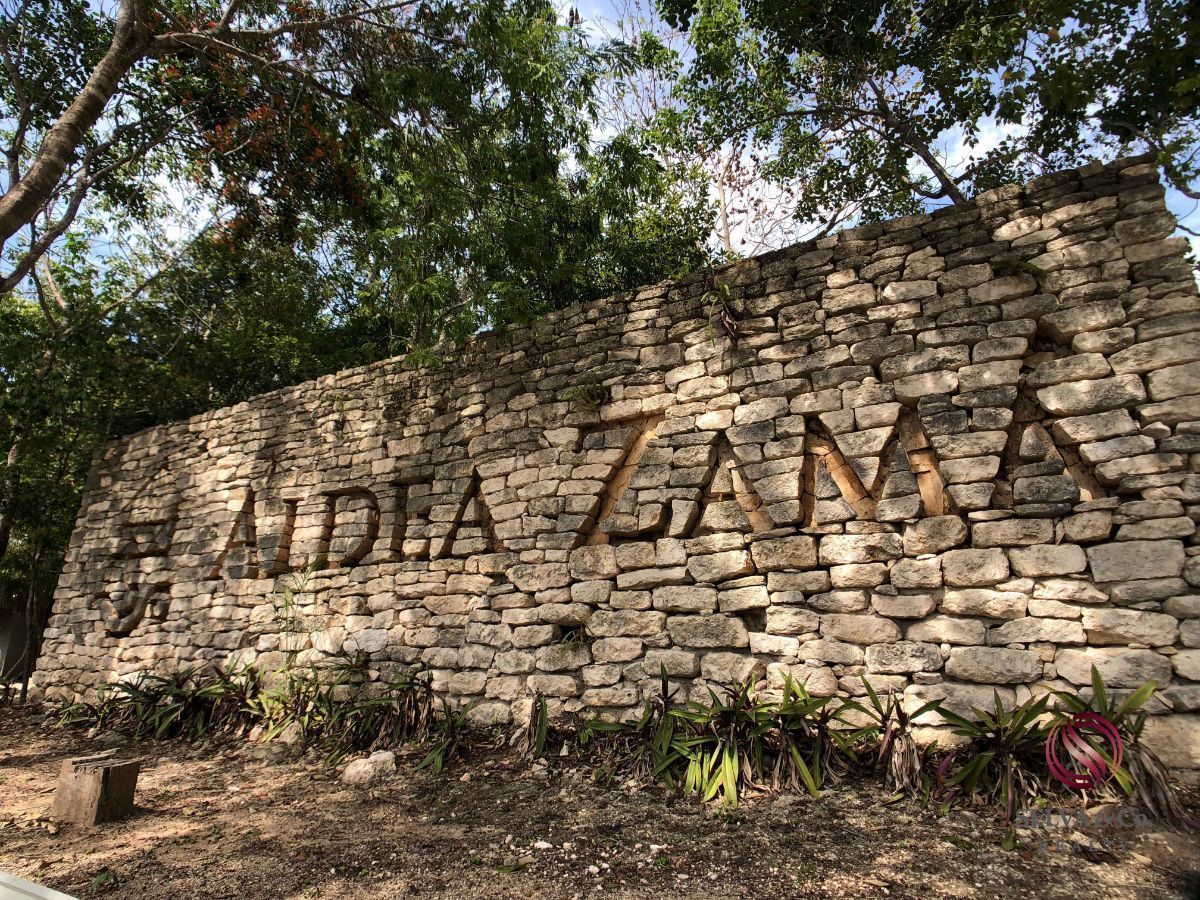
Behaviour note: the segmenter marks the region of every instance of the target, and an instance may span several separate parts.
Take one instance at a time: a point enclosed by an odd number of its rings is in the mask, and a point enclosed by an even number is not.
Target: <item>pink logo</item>
[[[1123,753],[1123,745],[1117,728],[1105,718],[1093,712],[1084,712],[1073,715],[1053,728],[1045,743],[1045,756],[1052,775],[1063,784],[1074,789],[1087,790],[1103,783],[1113,770],[1120,766]],[[1103,753],[1098,747],[1103,745]]]

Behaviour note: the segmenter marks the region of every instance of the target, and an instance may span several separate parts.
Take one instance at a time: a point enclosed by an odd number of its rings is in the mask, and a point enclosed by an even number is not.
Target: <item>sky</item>
[[[599,40],[616,34],[616,20],[630,4],[638,5],[644,13],[653,7],[651,0],[559,0],[560,19],[564,22],[571,6],[578,8],[582,16],[582,29]],[[170,243],[185,240],[210,218],[194,206],[181,188],[164,176],[160,181],[168,207],[175,207],[175,214],[161,221],[161,233]],[[1195,256],[1200,259],[1200,203],[1168,187],[1166,203],[1183,227],[1176,234],[1189,240]],[[961,171],[969,161],[970,150],[959,133],[947,133],[938,147],[944,163],[951,172]],[[985,122],[977,150],[987,150],[1013,131],[1015,126],[1002,128]],[[735,247],[740,237],[746,239],[741,251],[749,255],[754,255],[777,247],[760,244],[754,247],[748,236],[735,227]],[[94,5],[108,10],[112,0],[88,0]],[[802,236],[806,229],[801,224],[791,234]],[[786,244],[800,238],[782,239],[776,237],[777,244]],[[770,191],[763,191],[764,196],[770,196]]]
[[[568,9],[573,6],[579,10],[583,18],[582,27],[590,34],[601,37],[615,34],[615,22],[625,4],[620,0],[576,0],[561,4],[561,15],[564,20]],[[1182,226],[1176,233],[1190,242],[1194,256],[1200,260],[1200,203],[1168,186],[1166,200],[1168,207]],[[960,172],[969,162],[971,149],[967,147],[960,133],[951,132],[944,135],[938,148],[943,162],[952,173]],[[984,123],[975,152],[985,152],[1003,139],[1018,130],[1019,126],[998,126],[994,123]],[[640,0],[644,6],[649,6],[649,0]]]

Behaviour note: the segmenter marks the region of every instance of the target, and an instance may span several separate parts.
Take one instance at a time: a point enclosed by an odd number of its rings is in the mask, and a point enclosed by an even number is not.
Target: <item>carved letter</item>
[[[283,524],[277,541],[273,559],[269,565],[262,572],[262,577],[273,577],[285,574],[291,571],[290,558],[291,543],[295,529],[297,511],[300,501],[296,499],[282,499],[285,510]]]
[[[481,483],[478,473],[474,473],[449,531],[440,541],[433,541],[434,548],[431,557],[436,559],[448,556],[467,556],[484,552],[495,552],[501,545],[496,535],[490,513],[482,494]]]
[[[170,602],[169,593],[170,585],[163,583],[127,587],[107,593],[98,594],[93,599],[93,606],[101,610],[103,623],[106,633],[113,637],[128,636],[144,619],[148,610],[156,621],[165,621]]]
[[[366,501],[365,531],[357,543],[338,560],[333,563],[333,567],[353,567],[370,553],[379,534],[380,522],[380,508],[378,500],[373,492],[365,488],[347,488],[323,493],[326,498],[325,518],[322,531],[313,560],[313,568],[320,569],[329,566],[329,554],[333,540],[338,516],[338,501],[343,498],[349,501],[358,498]]]
[[[246,553],[245,573],[240,577],[251,578],[258,578],[257,541],[257,532],[255,516],[255,493],[252,488],[247,490],[246,497],[240,510],[235,519],[229,536],[224,547],[218,556],[209,577],[214,580],[220,578],[230,552],[245,547]]]

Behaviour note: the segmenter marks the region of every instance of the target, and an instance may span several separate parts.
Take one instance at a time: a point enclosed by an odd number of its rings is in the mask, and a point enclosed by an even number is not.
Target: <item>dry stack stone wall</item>
[[[96,461],[64,567],[35,682],[47,697],[68,697],[140,671],[235,660],[271,669],[361,652],[380,681],[414,665],[431,671],[435,687],[488,723],[523,718],[534,694],[548,696],[553,712],[635,710],[664,667],[686,693],[753,675],[775,689],[789,673],[818,695],[861,692],[860,674],[918,704],[935,696],[958,708],[990,701],[994,687],[1009,703],[1044,684],[1086,685],[1093,663],[1116,688],[1153,679],[1164,688],[1150,734],[1173,766],[1200,765],[1200,297],[1153,164],[1125,159],[987,192],[970,206],[872,224],[724,268],[550,315],[534,324],[480,337],[438,367],[412,371],[397,359],[337,374],[110,443]]]

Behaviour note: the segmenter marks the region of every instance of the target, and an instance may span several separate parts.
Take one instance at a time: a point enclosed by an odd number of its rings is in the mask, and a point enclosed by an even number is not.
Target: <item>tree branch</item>
[[[145,53],[149,45],[150,33],[145,23],[146,11],[145,0],[121,0],[112,41],[109,48],[89,77],[84,87],[47,133],[27,172],[0,197],[0,248],[42,208],[53,194],[85,135],[93,128],[128,71]]]

